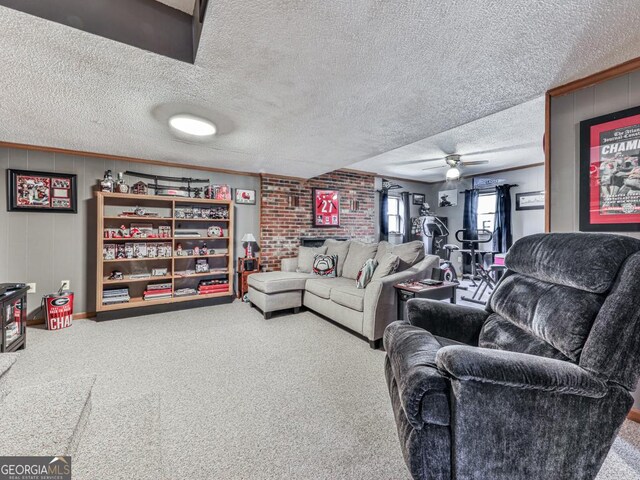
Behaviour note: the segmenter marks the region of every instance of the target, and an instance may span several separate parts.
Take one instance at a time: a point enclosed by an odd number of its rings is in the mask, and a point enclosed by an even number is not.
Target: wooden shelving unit
[[[149,195],[140,195],[97,192],[97,269],[96,312],[103,312],[229,296],[233,296],[234,220],[233,201],[198,199]],[[145,300],[142,295],[148,284],[161,283],[171,283],[172,293],[181,288],[197,288],[198,282],[205,279],[218,279],[226,277],[228,289],[221,292]],[[104,259],[103,251],[105,244],[144,243],[171,243],[172,256],[158,257]],[[129,229],[132,223],[138,224],[143,223],[152,224],[155,230],[161,225],[171,227],[171,236],[163,238],[105,238],[104,229],[115,229],[123,225]],[[226,207],[230,215],[225,219],[195,218],[176,218],[176,209],[186,209],[192,207],[207,208]],[[130,302],[103,305],[103,292],[104,288],[129,288]],[[175,255],[179,242],[187,250],[205,243],[215,252],[207,255]],[[206,259],[213,271],[184,275],[177,273],[187,270],[194,270],[196,259]],[[160,214],[157,216],[118,216],[121,212],[134,210],[137,206]],[[144,278],[126,278],[135,273],[151,273],[151,268],[167,268],[167,275]],[[219,226],[226,234],[221,237],[208,237],[205,232],[209,226]],[[175,236],[176,228],[202,231],[200,236]],[[113,270],[123,271],[125,278],[121,280],[107,280]],[[224,249],[224,253],[216,252]]]

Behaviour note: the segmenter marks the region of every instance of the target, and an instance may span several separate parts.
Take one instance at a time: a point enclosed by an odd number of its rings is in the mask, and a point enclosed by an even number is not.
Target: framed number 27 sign
[[[333,190],[314,188],[313,193],[314,202],[313,205],[313,227],[340,227],[340,196],[339,191]]]

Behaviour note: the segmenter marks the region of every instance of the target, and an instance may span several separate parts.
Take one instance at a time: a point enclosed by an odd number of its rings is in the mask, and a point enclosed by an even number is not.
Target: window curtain
[[[379,240],[384,241],[388,240],[388,235],[389,231],[388,224],[388,206],[387,202],[388,198],[388,190],[383,188],[380,192],[379,197],[379,213],[380,217],[379,221],[380,227]]]
[[[496,203],[494,227],[492,247],[495,252],[506,253],[512,244],[511,202],[510,185],[501,185],[496,187]]]
[[[477,189],[473,189],[469,190],[465,190],[465,197],[463,217],[463,229],[465,230],[463,238],[476,239],[478,238],[477,231],[477,223],[478,201],[479,193]],[[469,255],[464,255],[464,262],[463,269],[469,272],[471,264],[470,263],[471,260]],[[472,242],[464,242],[462,246],[463,249],[470,249],[472,245]],[[475,242],[475,248],[478,249],[478,244]]]
[[[409,196],[410,196],[409,192],[401,192],[402,210],[403,237],[403,243],[409,242],[411,239],[411,218]]]

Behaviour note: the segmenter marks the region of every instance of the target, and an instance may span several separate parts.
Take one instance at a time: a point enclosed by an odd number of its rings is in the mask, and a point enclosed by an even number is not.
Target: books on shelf
[[[174,293],[174,297],[179,297],[186,296],[197,295],[197,290],[193,288],[180,288],[182,289],[177,289]]]
[[[217,293],[228,291],[229,287],[228,280],[224,279],[225,280],[204,280],[199,282],[198,289],[198,293],[202,295]]]
[[[175,238],[190,237],[201,237],[201,235],[197,230],[177,229],[176,228],[174,235]]]
[[[103,305],[109,305],[121,303],[127,303],[130,301],[129,288],[117,288],[115,289],[103,289]]]
[[[169,282],[165,283],[153,284],[148,284],[143,294],[143,300],[152,300],[166,298],[171,298],[173,293],[172,288],[172,284]]]

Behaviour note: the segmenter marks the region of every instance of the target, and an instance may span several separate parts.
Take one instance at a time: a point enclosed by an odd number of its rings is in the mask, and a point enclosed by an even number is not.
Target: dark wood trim
[[[519,166],[513,167],[497,170],[486,172],[479,173],[471,175],[464,175],[463,178],[472,178],[480,176],[492,175],[495,174],[508,172],[531,168],[542,166],[546,163],[542,162],[537,163]],[[434,182],[437,183],[443,183],[441,182]]]
[[[545,232],[548,233],[551,231],[551,214],[550,210],[551,202],[551,176],[550,153],[550,99],[551,97],[548,91],[545,96],[545,123],[544,144],[544,152],[545,158],[544,165],[545,173],[544,171],[545,179],[545,204],[544,208],[545,222]]]
[[[635,422],[640,423],[640,409],[634,408],[628,413],[627,419]]]
[[[640,69],[640,57],[638,57],[596,73],[551,89],[547,93],[550,97],[564,95],[580,89],[586,88],[610,79],[621,76],[634,71]]]
[[[225,169],[172,162],[147,159],[91,152],[71,150],[62,148],[52,147],[47,147],[7,142],[0,142],[0,147],[11,148],[25,150],[40,151],[86,157],[100,158],[108,160],[121,161],[161,166],[196,170],[208,172],[259,177],[259,173],[248,172]]]

